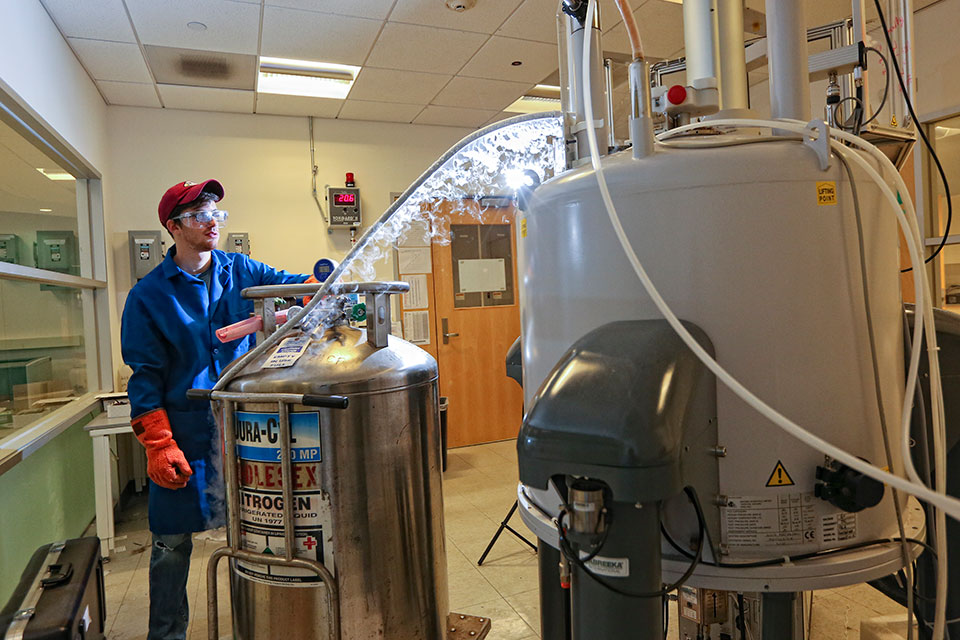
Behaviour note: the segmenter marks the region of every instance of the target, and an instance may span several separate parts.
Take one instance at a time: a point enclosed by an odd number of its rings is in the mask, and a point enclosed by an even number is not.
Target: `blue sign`
[[[280,442],[279,415],[275,413],[262,413],[238,411],[236,415],[237,458],[250,461],[280,462]],[[295,412],[289,414],[291,429],[292,462],[321,462],[319,412]]]

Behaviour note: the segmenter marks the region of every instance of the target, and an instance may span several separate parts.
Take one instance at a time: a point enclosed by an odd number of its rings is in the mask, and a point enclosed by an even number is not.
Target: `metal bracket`
[[[366,310],[367,314],[366,319],[367,343],[376,348],[388,347],[388,341],[391,330],[391,310],[389,293],[366,293],[365,298]]]
[[[825,171],[830,168],[830,138],[828,125],[822,120],[818,119],[814,119],[807,123],[803,136],[803,140],[804,144],[813,150],[818,155],[820,170]]]

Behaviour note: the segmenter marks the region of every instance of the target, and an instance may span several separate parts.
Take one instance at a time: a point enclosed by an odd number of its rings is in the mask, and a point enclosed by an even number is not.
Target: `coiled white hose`
[[[795,423],[759,398],[729,373],[694,339],[667,304],[646,272],[623,229],[604,176],[595,130],[586,126],[592,164],[604,205],[622,248],[647,293],[667,321],[688,347],[720,381],[757,412],[800,441],[867,476],[922,499],[937,509],[936,530],[938,557],[938,586],[934,630],[934,640],[943,639],[945,615],[946,574],[945,513],[960,521],[960,501],[945,494],[945,469],[940,459],[944,454],[944,427],[935,331],[931,301],[927,295],[919,229],[911,202],[907,205],[908,213],[903,212],[896,196],[880,174],[863,158],[835,140],[831,140],[831,149],[864,170],[877,185],[891,206],[904,233],[912,265],[918,313],[915,318],[915,335],[904,405],[912,401],[919,363],[919,337],[925,324],[930,366],[934,446],[937,457],[935,491],[924,485],[913,467],[908,448],[903,460],[910,479],[900,477],[866,462],[826,441]],[[807,134],[807,124],[798,121],[746,120],[712,120],[708,126],[762,127]],[[905,201],[909,203],[909,195],[898,172],[881,152],[856,136],[830,131],[832,135],[864,149],[886,167],[891,168]],[[585,29],[582,61],[585,84],[590,76],[590,51],[591,29]],[[584,106],[586,123],[593,123],[594,111],[591,96],[585,95]],[[589,2],[586,23],[591,25],[596,8],[596,2]],[[670,133],[677,133],[704,125],[691,125]]]

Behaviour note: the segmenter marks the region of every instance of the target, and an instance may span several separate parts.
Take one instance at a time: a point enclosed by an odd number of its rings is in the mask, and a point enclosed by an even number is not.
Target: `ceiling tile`
[[[254,105],[254,92],[237,90],[160,84],[158,85],[165,108],[210,111],[245,113],[252,113]]]
[[[117,105],[147,107],[162,107],[153,84],[106,81],[98,81],[97,85],[109,105]]]
[[[337,119],[344,119],[409,123],[425,108],[420,105],[406,104],[389,104],[378,102],[363,101],[348,99],[344,104]]]
[[[265,114],[300,116],[314,116],[334,119],[345,101],[328,98],[315,98],[300,96],[258,93],[256,104],[256,113]]]
[[[640,32],[645,55],[653,58],[664,59],[683,47],[682,5],[662,0],[649,0],[634,12]],[[630,46],[624,26],[621,22],[603,34],[603,51],[630,54]]]
[[[480,50],[461,71],[458,75],[532,83],[539,82],[558,68],[558,54],[556,45],[521,40],[494,35]],[[515,66],[511,63],[520,60],[522,65]]]
[[[386,19],[395,0],[265,0],[266,7],[275,6],[358,17],[373,18],[382,20]]]
[[[359,74],[348,96],[349,100],[361,100],[381,102],[417,104],[422,106],[428,104],[450,80],[452,76],[419,72],[392,70],[364,67]]]
[[[257,57],[253,55],[191,50],[145,45],[144,52],[155,81],[161,84],[169,84],[250,90],[254,90],[257,74]]]
[[[153,82],[138,45],[129,43],[121,43],[98,40],[92,40],[68,38],[69,44],[92,77],[96,80],[104,80],[151,83]]]
[[[497,112],[493,110],[481,110],[429,105],[413,120],[413,124],[424,124],[465,127],[479,127],[491,119]]]
[[[482,34],[389,22],[384,27],[365,64],[374,67],[452,74],[456,74],[488,38]]]
[[[382,25],[382,21],[334,15],[277,7],[267,7],[264,11],[261,54],[267,56],[319,61],[353,65],[362,65]]]
[[[169,47],[238,53],[256,54],[259,34],[260,10],[259,3],[255,4],[225,0],[143,0],[125,0],[142,43]],[[205,24],[208,29],[201,31],[195,31],[187,28],[187,23],[196,21]]]
[[[522,0],[484,0],[477,2],[475,6],[462,12],[457,12],[448,8],[443,1],[433,0],[399,0],[390,15],[390,22],[399,22],[492,34],[520,4]]]
[[[504,23],[496,33],[505,36],[555,44],[557,40],[556,12],[558,5],[557,0],[525,0],[520,6]]]
[[[501,110],[513,102],[531,88],[532,83],[521,83],[486,79],[462,77],[458,76],[453,79],[431,102],[436,105],[463,107],[478,109],[486,109]]]
[[[98,0],[94,2],[87,0],[40,0],[65,36],[133,43],[136,39],[123,5],[122,0]]]

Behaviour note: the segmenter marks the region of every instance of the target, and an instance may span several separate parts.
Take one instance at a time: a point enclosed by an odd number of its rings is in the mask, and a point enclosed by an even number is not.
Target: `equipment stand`
[[[515,536],[529,546],[537,553],[537,546],[529,541],[520,533],[511,527],[508,523],[518,507],[518,500],[515,501],[506,516],[500,524],[498,529],[492,538],[478,561],[478,566],[481,566],[504,529],[506,529]]]

